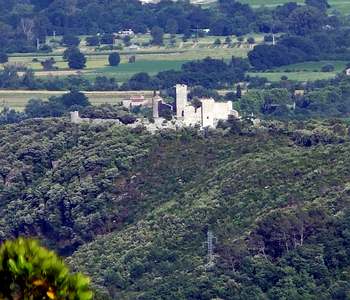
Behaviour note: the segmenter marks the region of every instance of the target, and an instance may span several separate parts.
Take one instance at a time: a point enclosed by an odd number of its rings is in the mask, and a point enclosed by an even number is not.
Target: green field
[[[345,69],[347,62],[345,61],[320,61],[318,62],[308,62],[295,64],[284,66],[263,72],[252,72],[248,74],[251,76],[265,77],[271,81],[279,81],[282,76],[287,76],[289,80],[302,81],[310,81],[317,80],[335,78],[336,74],[341,72]],[[328,64],[333,65],[335,69],[331,72],[321,72],[322,67]]]
[[[323,72],[252,72],[248,74],[253,77],[255,76],[260,77],[265,77],[270,81],[275,82],[280,81],[282,76],[287,76],[289,80],[298,81],[313,81],[317,80],[334,78],[336,74],[333,72],[321,73]]]
[[[40,99],[47,100],[49,97],[62,95],[65,92],[59,91],[18,91],[20,90],[12,91],[0,90],[0,111],[6,106],[14,109],[18,111],[23,111],[25,106],[30,99]],[[153,93],[152,91],[137,91],[133,92],[123,91],[115,91],[110,92],[84,92],[89,99],[92,104],[97,105],[107,103],[114,104],[118,104],[123,100],[128,98],[132,95],[136,95],[141,94],[147,97],[152,97]]]
[[[240,2],[245,3],[247,3],[253,6],[253,7],[266,6],[268,7],[280,5],[285,3],[292,2],[289,0],[240,0]],[[346,0],[328,0],[328,2],[331,6],[331,10],[335,9],[342,13],[350,13],[350,1]],[[303,0],[293,0],[293,2],[301,3],[305,3],[304,2]]]
[[[199,59],[203,59],[209,56],[213,58],[223,59],[230,59],[233,55],[239,57],[246,57],[250,47],[244,43],[240,45],[228,45],[224,44],[224,38],[213,36],[196,39],[190,39],[183,43],[181,34],[177,36],[175,45],[170,46],[170,36],[165,34],[165,46],[161,47],[147,46],[138,48],[138,50],[126,48],[118,52],[121,54],[121,64],[117,67],[110,67],[108,64],[108,56],[111,51],[98,51],[92,47],[87,47],[83,41],[81,44],[81,50],[86,54],[87,60],[86,68],[80,72],[88,78],[93,78],[97,76],[104,75],[116,78],[119,83],[124,82],[136,73],[145,72],[154,75],[161,71],[170,70],[179,70],[184,62]],[[47,77],[48,76],[66,76],[75,74],[78,72],[68,68],[67,62],[63,60],[62,55],[64,48],[56,48],[53,53],[47,54],[15,54],[10,56],[10,63],[22,64],[25,66],[34,70],[37,76]],[[56,62],[57,71],[44,71],[40,62],[53,56]],[[133,43],[141,45],[150,41],[150,35],[139,34],[133,38]],[[262,42],[263,36],[261,35],[252,34],[257,42]],[[136,63],[127,63],[131,55],[136,55]],[[214,46],[214,41],[219,38],[223,44],[219,46]],[[237,43],[237,39],[231,36],[233,43]]]
[[[292,0],[294,1],[288,0],[241,0],[238,2],[240,2],[252,5],[255,8],[263,6],[268,7],[272,7],[290,2],[296,2],[300,4],[304,4],[304,0]],[[346,0],[328,0],[328,2],[331,6],[330,12],[331,11],[335,9],[341,13],[348,14],[350,13],[350,1]],[[190,2],[194,3],[207,5],[211,5],[217,1],[214,0],[193,0]]]
[[[146,72],[150,75],[156,75],[158,72],[168,70],[180,70],[182,65],[185,61],[176,60],[170,61],[172,60],[166,61],[159,61],[143,60],[132,64],[124,63],[120,64],[118,67],[114,67],[106,66],[95,69],[88,70],[86,73],[86,77],[91,78],[91,77],[102,76],[114,77],[119,82],[123,82],[127,80],[136,73]]]

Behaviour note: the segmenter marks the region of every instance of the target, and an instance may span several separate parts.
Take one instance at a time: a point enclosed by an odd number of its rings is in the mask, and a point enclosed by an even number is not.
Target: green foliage
[[[79,37],[72,35],[64,35],[61,42],[62,44],[63,45],[67,47],[78,47],[80,43],[80,41]]]
[[[31,118],[60,117],[64,114],[73,110],[78,110],[84,107],[90,106],[89,99],[82,93],[78,91],[73,90],[60,96],[55,97],[55,96],[49,98],[49,101],[44,101],[40,99],[31,99],[28,103],[25,108],[25,112],[27,117]]]
[[[74,69],[84,69],[86,65],[86,58],[84,54],[77,48],[76,47],[72,47],[65,50],[63,57],[68,61],[69,68]]]
[[[244,126],[225,137],[214,134],[203,138],[189,131],[179,134],[163,134],[164,139],[140,166],[140,178],[141,204],[147,208],[141,219],[119,231],[97,238],[94,242],[79,249],[70,260],[71,265],[90,274],[101,289],[108,288],[112,297],[121,294],[122,298],[135,297],[142,299],[170,298],[181,299],[279,299],[284,297],[294,299],[315,299],[317,294],[327,299],[331,297],[332,286],[340,284],[337,278],[339,263],[347,279],[348,262],[344,261],[347,238],[340,233],[345,229],[335,229],[341,224],[348,228],[340,211],[345,211],[350,199],[342,191],[350,172],[344,164],[349,148],[346,132],[335,128],[340,124],[290,124],[268,123],[266,129],[256,132],[252,127]],[[218,239],[215,252],[217,256],[215,267],[210,272],[206,271],[206,253],[203,245],[208,224]],[[301,125],[320,136],[311,146],[295,143],[291,134],[301,132]],[[331,245],[336,243],[337,251],[344,252],[342,257],[335,258]],[[107,264],[114,272],[105,274],[100,271]],[[86,259],[86,257],[98,257],[102,253],[103,259]],[[333,168],[328,167],[329,161],[333,161]],[[343,294],[349,290],[345,286]],[[329,141],[327,135],[334,137]]]
[[[92,299],[92,293],[89,288],[89,279],[80,274],[71,274],[61,259],[57,257],[55,253],[47,250],[39,245],[37,241],[20,238],[14,241],[6,241],[0,247],[0,299],[72,299],[87,300]]]
[[[4,53],[0,52],[0,63],[2,64],[8,62],[8,57],[6,53]]]
[[[120,62],[120,57],[119,53],[115,52],[110,54],[109,53],[108,62],[109,60],[109,65],[112,66],[118,66]]]
[[[26,121],[21,124],[0,127],[0,238],[4,240],[17,235],[33,235],[40,236],[67,257],[67,261],[74,270],[89,274],[100,298],[143,299],[343,299],[349,292],[350,242],[348,232],[350,227],[349,192],[350,165],[348,155],[350,150],[349,125],[341,121],[317,122],[262,122],[260,127],[255,127],[249,119],[231,119],[215,131],[199,131],[186,129],[149,134],[141,128],[131,129],[125,127],[87,124],[77,125],[56,119]],[[212,230],[217,239],[215,243],[215,264],[209,269],[204,243],[208,229]],[[277,89],[267,96],[263,94],[255,96],[263,103],[278,103],[286,94],[284,89]],[[86,113],[121,113],[105,106],[96,111],[86,108]]]
[[[164,30],[158,26],[156,26],[152,28],[151,33],[152,39],[152,43],[155,45],[163,45]]]
[[[64,106],[69,109],[70,107],[75,106],[81,106],[83,107],[91,105],[87,97],[82,93],[78,91],[70,91],[70,92],[65,94],[62,96],[61,97],[61,101]]]

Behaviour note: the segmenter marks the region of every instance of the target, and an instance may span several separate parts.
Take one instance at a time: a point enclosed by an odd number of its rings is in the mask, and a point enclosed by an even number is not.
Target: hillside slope
[[[19,125],[0,127],[0,240],[19,235],[35,235],[64,255],[72,267],[91,276],[99,299],[346,299],[350,294],[350,243],[349,184],[350,174],[348,126],[340,122],[318,123],[267,123],[260,129],[232,122],[227,129],[200,133],[190,129],[175,132],[171,131],[152,135],[142,130],[115,126],[74,125],[59,119],[27,121]],[[205,241],[209,230],[215,235],[214,264],[209,266]]]
[[[314,299],[336,299],[340,295],[349,293],[349,286],[346,282],[349,278],[348,244],[349,216],[348,212],[350,164],[347,160],[350,149],[350,144],[332,131],[339,131],[338,124],[323,131],[318,129],[298,131],[272,128],[268,131],[243,135],[214,136],[185,138],[182,134],[158,146],[141,168],[148,171],[142,175],[143,185],[138,186],[143,196],[144,205],[157,201],[158,205],[141,219],[116,232],[100,237],[79,249],[69,261],[75,268],[90,274],[102,291],[106,289],[113,298],[126,299]],[[205,241],[208,229],[216,236],[214,267],[208,269]],[[199,157],[202,164],[196,164]],[[150,190],[156,194],[150,197]],[[347,132],[342,128],[341,135]]]

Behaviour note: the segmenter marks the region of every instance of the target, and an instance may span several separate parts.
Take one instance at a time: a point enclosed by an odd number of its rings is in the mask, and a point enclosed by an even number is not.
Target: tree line
[[[210,34],[223,36],[234,35],[240,36],[252,32],[260,32],[271,33],[305,30],[304,25],[298,29],[302,20],[299,15],[295,13],[292,18],[287,18],[290,12],[297,7],[297,12],[303,8],[292,2],[273,9],[263,9],[255,10],[250,6],[234,0],[219,0],[216,8],[207,8],[190,4],[189,1],[161,1],[156,4],[142,4],[137,0],[89,1],[85,0],[64,2],[56,0],[5,1],[0,0],[0,30],[2,34],[0,38],[0,52],[24,52],[47,51],[46,40],[47,36],[72,34],[77,35],[92,35],[117,32],[124,29],[131,29],[137,33],[153,32],[155,37],[160,37],[159,33],[182,34],[188,37],[199,34],[201,29],[210,29]],[[340,22],[340,18],[326,15],[326,10],[329,6],[326,0],[318,1],[306,0],[307,7],[313,10],[307,13],[321,14],[328,23]],[[322,19],[311,25],[313,28]]]

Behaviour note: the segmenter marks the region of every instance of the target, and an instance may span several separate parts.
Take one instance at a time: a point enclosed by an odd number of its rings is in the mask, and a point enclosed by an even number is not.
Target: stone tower
[[[163,99],[159,96],[158,95],[154,96],[152,100],[153,112],[153,118],[159,118],[159,104],[162,100]]]
[[[187,85],[177,84],[176,87],[176,114],[177,118],[183,118],[184,116],[184,110],[187,105],[187,96],[188,98],[187,89]]]
[[[77,111],[72,111],[71,113],[70,111],[71,122],[75,124],[79,124],[81,120],[80,115],[79,117],[79,112]]]

